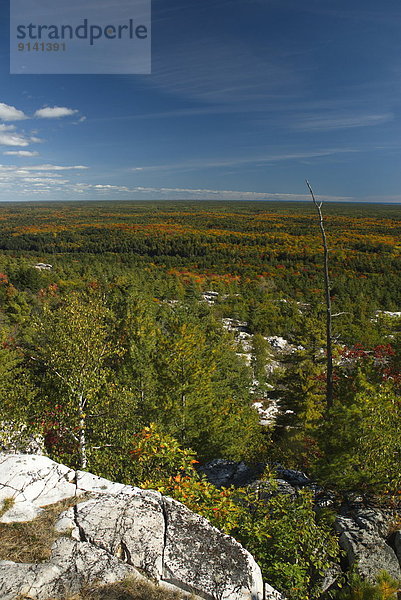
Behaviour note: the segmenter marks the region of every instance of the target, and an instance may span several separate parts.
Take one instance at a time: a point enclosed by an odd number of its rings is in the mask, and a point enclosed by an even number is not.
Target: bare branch
[[[101,446],[91,446],[91,449],[94,450],[100,450],[106,448],[117,448],[119,447],[114,444],[105,444]]]

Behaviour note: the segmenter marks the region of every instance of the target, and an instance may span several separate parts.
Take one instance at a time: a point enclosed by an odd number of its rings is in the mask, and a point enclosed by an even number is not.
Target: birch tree
[[[36,346],[32,357],[38,366],[43,378],[47,383],[47,389],[51,390],[52,404],[57,406],[58,413],[65,423],[68,434],[78,448],[78,466],[84,470],[88,465],[88,419],[100,418],[107,402],[100,392],[105,388],[109,378],[108,360],[119,351],[111,342],[109,322],[112,314],[98,298],[90,297],[82,298],[76,293],[70,293],[56,309],[46,305],[37,325]]]

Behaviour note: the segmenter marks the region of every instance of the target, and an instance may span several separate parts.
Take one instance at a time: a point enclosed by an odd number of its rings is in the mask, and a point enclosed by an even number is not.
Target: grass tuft
[[[3,504],[0,509],[0,518],[9,510],[13,507],[14,503],[15,503],[14,498],[10,497],[9,498],[5,498],[3,501]]]
[[[61,534],[55,530],[55,524],[60,514],[72,506],[77,503],[77,498],[73,497],[46,507],[40,515],[31,521],[27,522],[0,523],[0,560],[7,560],[19,563],[37,563],[46,560],[50,557],[52,544]],[[5,503],[10,499],[6,499],[1,510],[3,515],[12,505],[11,503],[5,510]]]
[[[50,598],[46,600],[184,600],[185,597],[189,600],[195,598],[184,592],[180,593],[164,589],[153,583],[131,578],[129,578],[123,581],[111,584],[92,586],[85,589],[79,594],[62,598]],[[33,600],[26,596],[21,596],[15,600]]]

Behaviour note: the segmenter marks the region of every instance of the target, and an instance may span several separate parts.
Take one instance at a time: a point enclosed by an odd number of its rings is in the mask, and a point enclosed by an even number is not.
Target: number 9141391
[[[18,45],[18,51],[51,52],[64,52],[67,48],[65,43],[35,42],[36,43],[26,42],[27,43],[20,42]]]

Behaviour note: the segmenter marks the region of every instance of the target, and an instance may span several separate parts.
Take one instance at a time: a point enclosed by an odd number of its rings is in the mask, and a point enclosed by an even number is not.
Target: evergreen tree
[[[343,491],[355,491],[369,494],[382,492],[395,493],[401,488],[401,476],[399,467],[401,458],[401,443],[399,433],[399,425],[401,417],[401,405],[399,396],[390,382],[379,386],[368,383],[362,373],[356,379],[356,393],[336,400],[317,434],[321,455],[316,465],[315,471],[320,480]]]
[[[121,322],[121,329],[120,336],[125,350],[121,373],[123,383],[131,389],[136,401],[138,419],[149,422],[156,418],[158,407],[157,383],[158,377],[156,370],[157,354],[157,347],[160,331],[156,318],[155,301],[147,296],[142,297],[137,294],[130,294],[125,300],[124,316]]]
[[[31,411],[31,406],[35,397],[35,391],[27,371],[24,366],[24,358],[22,353],[16,349],[15,341],[9,329],[4,326],[0,330],[0,420],[15,424],[16,428],[22,424],[26,425],[31,424],[34,420]]]

